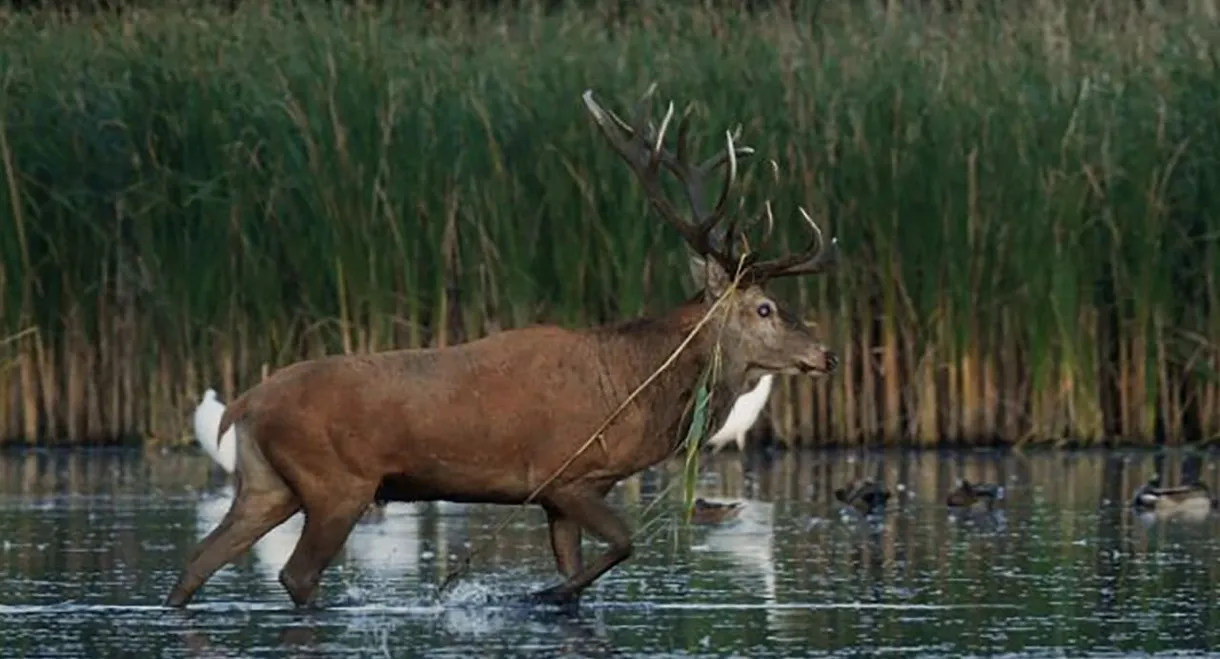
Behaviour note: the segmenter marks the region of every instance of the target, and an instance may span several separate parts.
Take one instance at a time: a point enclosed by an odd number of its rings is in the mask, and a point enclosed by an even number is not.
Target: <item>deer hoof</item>
[[[576,607],[578,603],[578,595],[564,588],[560,585],[533,592],[525,596],[526,604],[548,606],[556,606],[565,609],[572,609]]]

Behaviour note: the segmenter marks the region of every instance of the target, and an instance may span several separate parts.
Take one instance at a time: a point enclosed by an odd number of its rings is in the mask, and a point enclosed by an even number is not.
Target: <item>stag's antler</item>
[[[652,84],[638,104],[631,124],[626,122],[594,100],[592,90],[586,90],[582,97],[603,136],[611,146],[633,169],[640,181],[652,206],[666,221],[677,229],[691,248],[701,255],[714,259],[730,273],[736,273],[740,265],[732,247],[735,241],[727,240],[718,246],[712,232],[723,218],[737,173],[737,159],[754,154],[753,148],[735,145],[735,134],[726,132],[726,148],[696,166],[689,164],[688,134],[690,109],[685,110],[678,126],[677,153],[672,153],[664,147],[663,140],[675,110],[671,101],[658,131],[644,118],[644,103],[656,88]],[[661,164],[682,183],[693,214],[692,222],[685,220],[664,195],[656,177]],[[709,211],[706,206],[705,191],[706,177],[716,169],[727,164],[722,190],[714,207]]]
[[[769,242],[774,224],[770,203],[765,203],[763,214],[739,229],[736,216],[731,219],[725,231],[723,240],[716,240],[713,233],[718,223],[723,220],[729,197],[736,179],[738,159],[755,154],[753,148],[735,144],[741,131],[726,132],[726,147],[697,166],[690,165],[687,139],[689,127],[690,107],[685,110],[679,122],[676,154],[664,148],[665,134],[673,118],[674,108],[671,101],[658,130],[645,120],[644,105],[657,87],[653,83],[638,102],[631,124],[594,101],[592,90],[586,90],[582,97],[601,133],[614,150],[630,165],[640,181],[652,206],[665,220],[679,231],[689,246],[701,255],[715,259],[728,273],[737,273],[741,267],[748,278],[757,281],[786,276],[823,272],[834,262],[837,241],[832,240],[828,249],[823,245],[822,231],[803,208],[798,210],[814,232],[809,245],[799,253],[766,261],[757,261],[757,253]],[[693,214],[692,222],[685,220],[665,197],[656,178],[661,165],[682,183]],[[727,163],[723,187],[715,205],[710,211],[706,208],[705,191],[706,176]],[[749,250],[744,236],[749,226],[760,220],[766,221],[766,230],[759,250]],[[747,251],[742,257],[737,250],[739,243],[747,245]]]
[[[804,249],[797,253],[764,261],[756,261],[751,264],[750,275],[753,280],[760,281],[789,276],[824,273],[832,269],[837,262],[837,238],[832,238],[828,246],[825,242],[822,231],[814,220],[803,207],[798,207],[798,212],[811,230],[811,239]],[[768,200],[765,210],[767,229],[757,251],[761,252],[769,243],[774,222]]]

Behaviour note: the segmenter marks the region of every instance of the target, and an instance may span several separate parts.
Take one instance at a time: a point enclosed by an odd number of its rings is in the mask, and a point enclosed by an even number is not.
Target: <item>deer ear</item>
[[[698,255],[690,255],[690,268],[696,287],[704,290],[707,295],[713,298],[721,296],[727,289],[731,283],[729,275],[719,263],[714,260],[708,260]]]

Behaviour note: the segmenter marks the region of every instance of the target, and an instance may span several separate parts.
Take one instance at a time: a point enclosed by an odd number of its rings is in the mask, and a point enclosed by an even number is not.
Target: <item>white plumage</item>
[[[223,436],[223,442],[217,443],[217,437],[220,421],[226,406],[217,399],[217,392],[209,387],[194,413],[194,428],[196,440],[209,456],[228,473],[233,473],[235,468],[236,444],[236,436],[234,427],[230,427]]]
[[[739,451],[744,451],[745,439],[746,434],[754,424],[767,402],[772,385],[773,375],[762,375],[754,389],[738,397],[723,426],[710,437],[707,442],[716,453],[731,441],[735,442]]]

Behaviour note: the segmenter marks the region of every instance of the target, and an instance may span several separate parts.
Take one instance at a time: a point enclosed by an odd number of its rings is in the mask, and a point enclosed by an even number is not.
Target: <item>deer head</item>
[[[675,110],[671,102],[658,129],[644,119],[643,104],[655,89],[653,85],[640,101],[630,124],[596,102],[590,89],[582,97],[600,132],[612,148],[630,165],[640,182],[653,209],[679,232],[695,254],[691,257],[691,271],[697,285],[703,290],[703,303],[709,307],[722,298],[711,324],[718,337],[722,363],[733,376],[750,377],[764,373],[801,374],[828,374],[838,366],[838,357],[817,339],[810,326],[779,305],[765,290],[765,283],[775,278],[827,272],[836,261],[836,240],[825,246],[820,228],[803,208],[798,210],[812,237],[801,252],[766,260],[759,259],[759,253],[769,242],[775,225],[769,200],[748,222],[740,222],[740,216],[734,213],[723,227],[736,180],[738,160],[753,155],[753,149],[737,144],[735,134],[726,132],[726,148],[698,164],[691,163],[688,145],[689,107],[678,123],[676,149],[670,152],[663,142]],[[691,218],[684,218],[665,195],[658,179],[662,169],[676,178],[683,187]],[[714,205],[709,209],[706,197],[707,178],[723,167],[723,185]],[[750,249],[745,233],[760,221],[766,228],[757,250]]]

